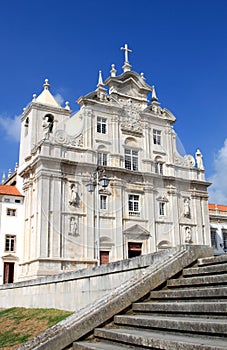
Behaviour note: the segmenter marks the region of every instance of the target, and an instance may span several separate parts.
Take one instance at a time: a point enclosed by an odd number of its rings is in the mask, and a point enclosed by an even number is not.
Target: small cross
[[[128,58],[128,53],[133,51],[129,49],[128,48],[128,44],[124,44],[126,45],[123,47],[121,47],[121,50],[125,51],[125,63],[129,63]]]

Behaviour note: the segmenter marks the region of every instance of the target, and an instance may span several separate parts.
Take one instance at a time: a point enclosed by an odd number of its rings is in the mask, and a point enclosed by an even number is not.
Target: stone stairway
[[[178,278],[169,279],[163,289],[151,291],[148,299],[133,304],[131,309],[123,314],[119,314],[115,316],[113,322],[101,328],[96,328],[92,336],[82,341],[73,342],[73,350],[104,349],[116,350],[125,349],[150,349],[207,350],[227,350],[227,259],[227,255],[217,256],[218,257],[203,258],[198,260],[196,266],[184,269]]]

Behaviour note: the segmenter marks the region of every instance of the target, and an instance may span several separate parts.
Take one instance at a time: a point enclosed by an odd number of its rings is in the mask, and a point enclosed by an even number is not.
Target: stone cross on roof
[[[132,52],[132,50],[128,48],[128,44],[124,44],[126,45],[123,47],[121,47],[121,50],[125,51],[125,63],[129,63],[128,58],[128,53],[131,52]]]
[[[126,45],[123,47],[121,47],[121,50],[125,51],[125,59],[124,66],[122,67],[124,72],[130,71],[131,69],[131,65],[129,64],[128,57],[128,53],[131,52],[132,52],[132,50],[128,48],[128,44],[124,44]]]

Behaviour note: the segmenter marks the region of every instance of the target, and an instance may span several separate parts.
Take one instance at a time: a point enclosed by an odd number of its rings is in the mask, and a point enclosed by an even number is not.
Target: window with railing
[[[158,174],[159,174],[163,175],[163,163],[161,162],[156,162],[155,165],[155,173]]]
[[[98,165],[101,166],[107,166],[107,153],[99,152],[98,153]]]

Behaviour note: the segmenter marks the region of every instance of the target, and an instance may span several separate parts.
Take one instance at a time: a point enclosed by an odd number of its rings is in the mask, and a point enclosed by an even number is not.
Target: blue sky
[[[96,88],[99,70],[102,70],[104,80],[108,77],[112,62],[120,74],[124,59],[124,54],[120,49],[126,42],[133,51],[129,56],[133,71],[144,72],[148,84],[154,85],[161,105],[169,109],[177,118],[175,129],[187,153],[194,155],[198,147],[202,152],[206,171],[206,179],[213,181],[210,191],[210,201],[227,204],[227,41],[227,0],[221,0],[146,0],[134,1],[128,0],[111,2],[100,0],[89,0],[85,2],[73,0],[58,1],[50,0],[42,0],[37,2],[9,0],[0,3],[0,43],[1,47],[0,62],[0,174],[13,168],[18,159],[18,135],[19,117],[23,108],[31,101],[33,93],[39,94],[42,90],[43,79],[48,78],[51,85],[51,92],[63,101],[69,101],[71,109],[77,110],[76,100]]]

